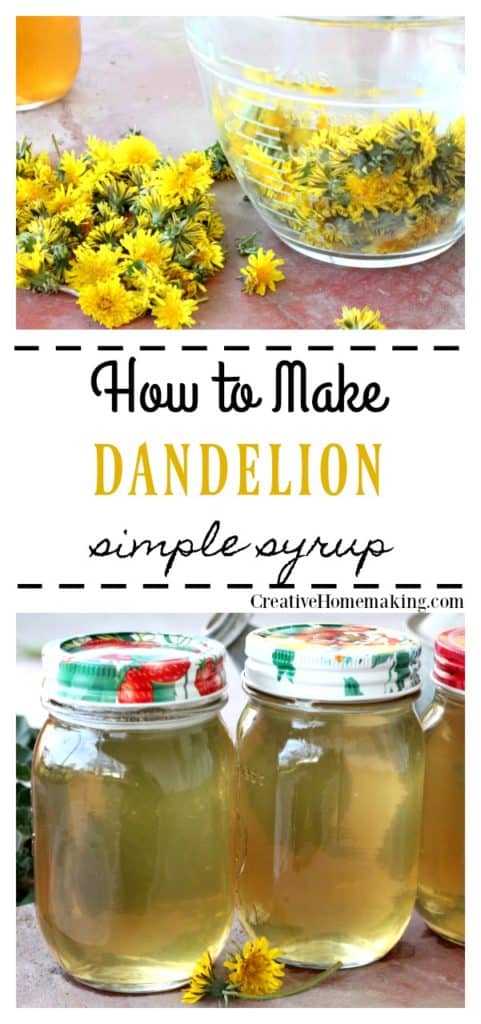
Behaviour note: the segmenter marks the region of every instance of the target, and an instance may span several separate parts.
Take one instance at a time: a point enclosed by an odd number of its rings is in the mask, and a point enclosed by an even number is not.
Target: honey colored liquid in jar
[[[67,93],[74,81],[80,64],[81,48],[80,17],[16,17],[16,101],[17,109],[28,109],[46,104],[62,97]]]
[[[34,769],[35,880],[37,913],[44,938],[65,971],[87,985],[118,991],[154,991],[176,987],[188,980],[200,955],[208,949],[215,958],[228,936],[233,915],[233,828],[231,802],[233,746],[221,720],[215,716],[183,727],[103,730],[50,720],[43,730],[36,749]]]
[[[419,869],[418,908],[428,925],[441,936],[464,945],[465,926],[464,825],[465,810],[464,771],[464,694],[459,697],[455,695],[447,697],[438,696],[423,717],[423,725],[426,731],[426,771],[423,812],[423,823]]]
[[[422,731],[410,698],[367,707],[300,711],[252,698],[239,723],[241,841],[239,891],[241,920],[251,936],[265,935],[282,953],[285,961],[304,966],[327,966],[339,960],[344,967],[364,965],[384,955],[402,935],[413,910],[416,892],[424,752]]]

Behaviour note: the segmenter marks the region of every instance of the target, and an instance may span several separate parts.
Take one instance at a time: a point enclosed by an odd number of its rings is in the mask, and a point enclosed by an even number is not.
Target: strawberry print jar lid
[[[377,626],[342,624],[294,624],[255,630],[246,637],[246,662],[244,680],[247,688],[285,698],[316,701],[351,702],[392,699],[420,688],[420,645],[410,637],[397,631]]]
[[[465,692],[465,632],[464,627],[456,627],[444,631],[438,635],[435,641],[433,673],[432,678],[436,684]]]
[[[73,705],[118,706],[119,710],[126,705],[141,707],[178,704],[191,705],[211,699],[216,699],[227,690],[224,663],[225,649],[221,644],[208,638],[174,634],[136,632],[87,635],[49,643],[43,648],[43,661],[45,672],[44,696],[46,700]]]

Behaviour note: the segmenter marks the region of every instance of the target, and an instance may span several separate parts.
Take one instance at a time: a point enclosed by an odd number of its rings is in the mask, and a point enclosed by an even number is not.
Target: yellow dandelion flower
[[[210,994],[215,979],[213,962],[210,953],[206,952],[201,957],[195,965],[189,986],[184,992],[182,996],[182,1003],[194,1004]]]
[[[281,987],[285,969],[284,965],[276,961],[282,951],[275,948],[270,948],[266,938],[262,937],[246,943],[241,952],[231,954],[231,959],[226,961],[224,965],[228,971],[228,979],[230,983],[238,987],[241,995],[258,996],[274,993]]]
[[[110,162],[114,165],[114,159],[115,145],[105,140],[101,140],[92,135],[87,137],[87,148],[90,158],[97,162],[105,163]]]
[[[209,209],[206,215],[202,215],[202,221],[209,237],[217,241],[222,238],[225,232],[225,226],[220,215],[215,210]]]
[[[279,169],[271,156],[260,146],[254,142],[246,144],[243,155],[248,176],[256,182],[261,184],[269,189],[275,189],[281,182],[279,173]]]
[[[168,282],[163,270],[159,268],[147,265],[146,269],[140,269],[134,268],[128,275],[129,286],[137,291],[141,296],[145,309],[150,308],[156,298],[162,298],[166,285]]]
[[[193,260],[194,266],[202,266],[207,270],[211,272],[221,269],[224,265],[225,256],[224,251],[217,241],[209,240],[206,234],[204,239],[199,239],[196,243],[196,248]]]
[[[77,226],[84,225],[88,226],[91,222],[92,214],[91,207],[87,198],[79,198],[76,202],[71,205],[67,210],[59,212],[59,216],[63,222],[73,224]]]
[[[21,250],[17,251],[16,258],[16,288],[30,288],[29,275],[34,275],[39,273],[44,266],[45,256],[38,242],[36,242],[32,251]]]
[[[99,249],[95,250],[84,244],[76,249],[74,261],[65,275],[66,282],[72,288],[77,291],[100,282],[106,282],[118,278],[121,270],[118,252],[107,245],[101,245]]]
[[[78,185],[87,172],[87,165],[85,161],[75,156],[74,152],[64,151],[59,164],[59,168],[63,174],[63,180],[68,184]]]
[[[62,184],[57,187],[47,202],[46,206],[49,214],[64,213],[71,211],[79,201],[79,196],[77,188],[72,183],[64,185]]]
[[[334,321],[335,326],[341,329],[386,329],[386,325],[381,322],[381,315],[380,311],[374,311],[365,306],[362,310],[356,307],[349,308],[343,305],[342,310],[342,316]]]
[[[126,230],[126,217],[114,215],[102,221],[90,230],[87,236],[87,242],[90,247],[93,247],[119,240]],[[112,212],[109,206],[109,212]]]
[[[210,185],[212,181],[212,170],[211,161],[208,155],[200,151],[191,151],[183,154],[181,158],[183,164],[190,167],[194,170],[199,172],[199,179],[204,179],[206,185],[198,190],[205,191]]]
[[[195,299],[201,294],[206,292],[206,288],[204,284],[195,277],[194,273],[175,262],[172,262],[165,272],[166,277],[169,283],[177,285],[182,291],[185,297]]]
[[[465,144],[465,119],[463,115],[451,124],[451,129],[452,135],[456,143],[460,148],[464,148]]]
[[[241,268],[241,273],[245,278],[243,290],[247,293],[255,293],[262,296],[266,295],[266,290],[268,289],[274,292],[278,282],[284,280],[284,274],[277,268],[284,264],[284,260],[275,256],[275,252],[271,249],[264,252],[264,248],[260,247],[257,252],[250,255],[246,267]]]
[[[172,248],[167,242],[161,242],[157,236],[151,231],[137,228],[135,236],[128,234],[124,234],[120,241],[132,261],[140,260],[147,264],[150,264],[161,267],[166,267],[172,257]]]
[[[16,191],[17,207],[33,203],[37,201],[47,201],[52,191],[49,184],[37,178],[25,178],[19,177],[16,183]]]
[[[168,284],[161,298],[155,298],[152,303],[152,314],[157,327],[165,329],[180,329],[184,327],[191,327],[195,322],[192,315],[198,308],[198,304],[195,300],[183,297],[181,290],[174,285]]]
[[[168,207],[184,203],[188,204],[192,201],[198,192],[205,193],[214,181],[210,172],[210,161],[201,154],[197,155],[203,159],[197,163],[196,154],[188,154],[187,158],[182,157],[176,162],[170,157],[156,172],[156,184],[160,199]]]
[[[399,202],[406,203],[406,183],[402,172],[397,171],[385,176],[378,171],[374,171],[366,175],[359,175],[355,173],[348,173],[345,177],[345,185],[350,194],[350,207],[353,213],[362,213],[366,211],[376,215],[380,209],[393,209]]]
[[[110,279],[87,285],[79,289],[77,303],[84,314],[109,329],[119,327],[130,322],[135,319],[144,311],[141,298],[136,292],[128,291],[116,277]]]
[[[114,158],[116,166],[122,169],[136,165],[151,167],[158,161],[162,159],[161,153],[153,142],[141,135],[132,135],[120,140],[114,147]]]

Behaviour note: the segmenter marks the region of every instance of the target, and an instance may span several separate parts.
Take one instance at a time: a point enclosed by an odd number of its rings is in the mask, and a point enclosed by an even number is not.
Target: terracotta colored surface
[[[201,306],[197,315],[197,328],[330,328],[343,304],[379,308],[387,325],[393,328],[464,328],[464,245],[462,241],[438,258],[411,267],[371,270],[332,267],[309,259],[289,250],[265,227],[250,204],[243,201],[239,186],[233,182],[220,182],[216,188],[220,210],[228,227],[225,241],[231,256],[226,270],[209,284],[209,301]],[[18,115],[17,135],[30,137],[36,148],[52,149],[52,132],[61,148],[82,148],[88,133],[114,140],[132,126],[140,129],[154,140],[165,154],[177,155],[185,149],[203,148],[214,141],[215,131],[206,108],[195,69],[184,39],[182,18],[99,17],[82,19],[83,55],[79,76],[69,95],[61,102]],[[284,260],[286,280],[274,295],[263,297],[242,295],[239,277],[240,260],[235,249],[234,239],[258,229],[258,244],[273,246]],[[17,326],[22,329],[95,329],[95,325],[84,317],[72,297],[65,295],[46,296],[19,292]],[[153,328],[152,320],[146,318],[128,328]]]
[[[267,1001],[248,1005],[271,1007],[337,1008],[342,1007],[446,1007],[464,1007],[464,950],[437,938],[415,914],[401,942],[384,960],[364,968],[340,972],[322,986],[290,998],[289,1002]],[[17,910],[17,1007],[79,1008],[94,1007],[181,1007],[181,993],[177,991],[145,996],[124,996],[101,993],[79,985],[68,979],[50,956],[38,930],[33,906]],[[300,985],[310,976],[308,972],[290,968],[289,983],[293,987]],[[231,937],[233,941],[244,942],[242,930],[236,925]],[[217,1006],[213,1000],[206,1000],[200,1006]],[[233,1001],[230,1008],[247,1006]]]

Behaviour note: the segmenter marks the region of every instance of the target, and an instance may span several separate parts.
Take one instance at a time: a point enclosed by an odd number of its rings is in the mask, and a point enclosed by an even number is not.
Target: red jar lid
[[[435,641],[433,675],[434,681],[457,690],[465,691],[465,627],[456,627],[440,633]]]

